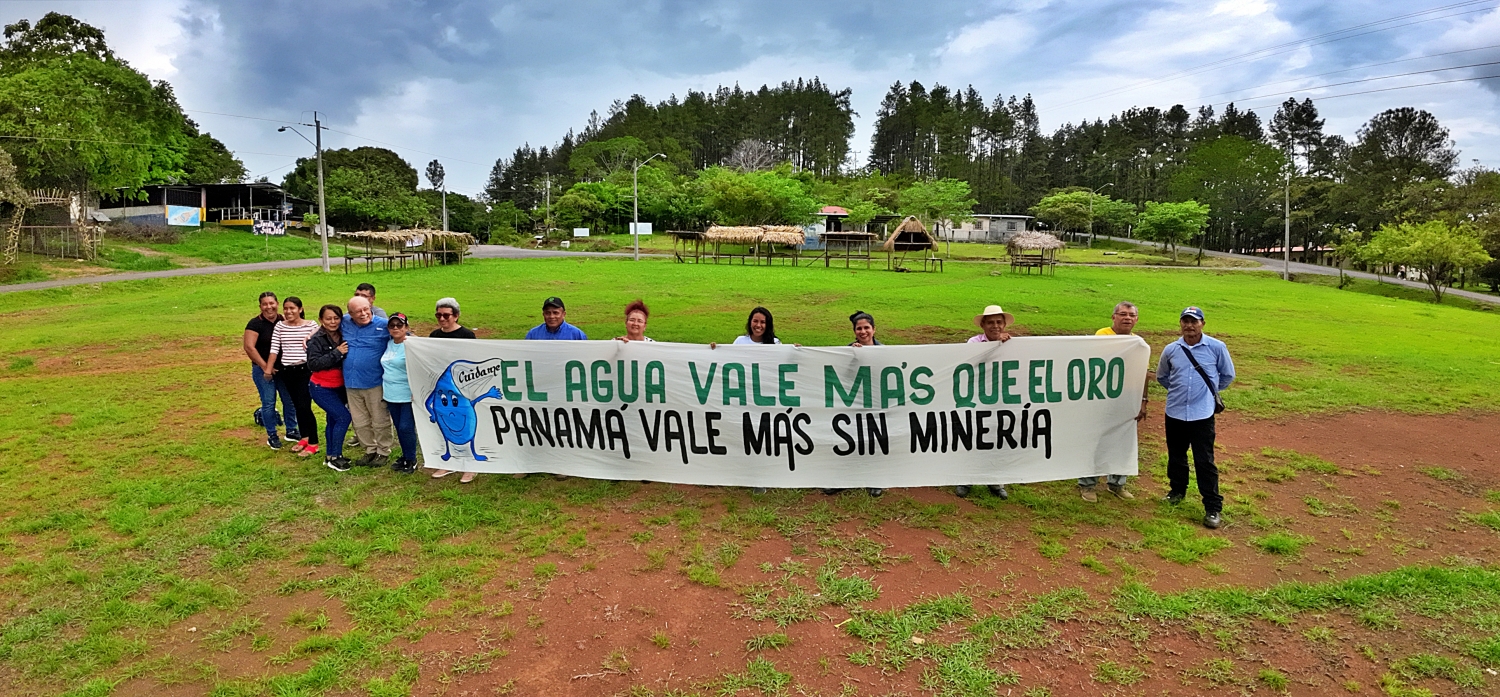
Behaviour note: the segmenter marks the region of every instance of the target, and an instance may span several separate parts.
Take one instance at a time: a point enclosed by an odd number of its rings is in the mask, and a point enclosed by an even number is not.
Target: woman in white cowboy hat
[[[981,314],[975,316],[974,323],[982,329],[983,333],[969,339],[967,343],[996,342],[1003,342],[1012,338],[1006,330],[1014,321],[1014,315],[1004,311],[999,305],[987,305]]]
[[[984,332],[971,338],[966,343],[999,342],[1008,341],[1011,337],[1007,330],[1014,320],[1013,315],[1004,311],[999,305],[989,305],[973,320]],[[1003,500],[1008,498],[1008,492],[1004,484],[992,484],[987,487],[993,495]],[[972,489],[967,485],[955,486],[955,494],[960,497],[967,497]]]

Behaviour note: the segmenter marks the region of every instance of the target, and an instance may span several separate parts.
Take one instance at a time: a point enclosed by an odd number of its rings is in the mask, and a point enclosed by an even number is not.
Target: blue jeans
[[[266,430],[268,437],[276,435],[277,426],[283,423],[276,410],[276,397],[280,395],[282,410],[285,414],[286,433],[291,434],[298,434],[298,424],[291,396],[286,386],[272,379],[267,379],[260,368],[252,366],[252,376],[259,395],[261,406],[259,410],[262,424]]]
[[[341,457],[346,435],[352,421],[352,416],[346,404],[343,388],[328,388],[310,383],[310,393],[314,402],[326,412],[327,420],[325,428],[326,456]]]
[[[1107,475],[1107,481],[1109,485],[1120,486],[1125,486],[1128,479],[1128,475]],[[1092,477],[1082,477],[1077,480],[1080,486],[1088,487],[1097,485],[1100,478],[1096,476]]]
[[[415,464],[416,460],[417,448],[417,439],[413,408],[411,402],[385,402],[401,448],[401,459],[406,462]]]

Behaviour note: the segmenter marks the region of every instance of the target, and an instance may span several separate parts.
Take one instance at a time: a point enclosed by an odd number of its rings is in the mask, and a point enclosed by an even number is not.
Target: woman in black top
[[[883,345],[875,337],[875,326],[873,318],[870,314],[863,311],[857,311],[849,317],[853,327],[855,339],[849,346],[853,347],[876,346]],[[868,487],[867,491],[870,496],[877,497],[883,495],[883,488]],[[828,488],[823,490],[824,495],[833,495],[845,490],[840,488]]]
[[[279,393],[285,418],[286,439],[296,442],[301,438],[298,432],[298,423],[290,392],[287,387],[268,377],[267,373],[273,375],[283,367],[271,358],[271,345],[275,327],[282,319],[278,311],[279,301],[275,292],[267,291],[259,295],[260,313],[247,323],[242,339],[244,352],[252,362],[252,376],[260,398],[261,406],[254,413],[254,421],[266,430],[268,447],[278,451],[282,446],[282,441],[277,434],[277,427],[283,422],[276,409],[276,401]]]
[[[472,339],[477,338],[473,331],[460,325],[457,320],[460,314],[459,303],[453,298],[449,297],[437,300],[435,312],[440,327],[429,334],[429,338],[451,338]]]

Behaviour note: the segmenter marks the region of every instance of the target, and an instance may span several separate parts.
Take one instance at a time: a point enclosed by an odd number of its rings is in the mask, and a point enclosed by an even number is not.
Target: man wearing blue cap
[[[1224,409],[1218,393],[1230,386],[1236,375],[1226,344],[1204,334],[1204,312],[1194,305],[1184,309],[1180,316],[1181,338],[1163,349],[1157,371],[1157,381],[1168,390],[1165,409],[1165,430],[1168,454],[1167,473],[1171,488],[1165,501],[1176,506],[1185,498],[1189,476],[1187,454],[1191,447],[1198,485],[1205,511],[1204,525],[1212,530],[1220,526],[1223,499],[1218,490],[1218,472],[1214,462],[1215,414]]]

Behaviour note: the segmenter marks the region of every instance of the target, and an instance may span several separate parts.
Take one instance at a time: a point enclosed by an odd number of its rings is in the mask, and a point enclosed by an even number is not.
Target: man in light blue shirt
[[[556,296],[545,299],[543,306],[543,313],[544,323],[533,328],[524,337],[528,340],[587,340],[586,334],[574,325],[568,324],[565,320],[566,311],[562,299]]]
[[[1185,498],[1189,476],[1187,452],[1191,447],[1198,485],[1205,511],[1204,525],[1211,529],[1219,528],[1223,500],[1218,487],[1218,472],[1214,461],[1215,417],[1221,403],[1218,393],[1227,388],[1235,378],[1234,367],[1225,343],[1203,334],[1204,314],[1199,307],[1187,307],[1180,315],[1181,338],[1163,349],[1157,371],[1157,380],[1168,392],[1165,409],[1165,427],[1168,455],[1167,475],[1171,486],[1166,501],[1176,506]]]

